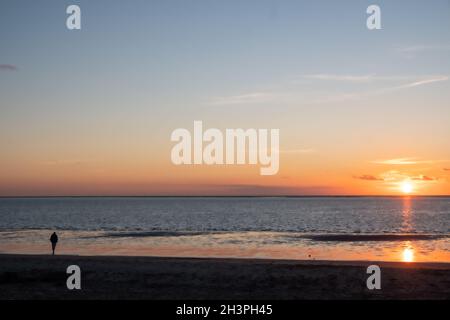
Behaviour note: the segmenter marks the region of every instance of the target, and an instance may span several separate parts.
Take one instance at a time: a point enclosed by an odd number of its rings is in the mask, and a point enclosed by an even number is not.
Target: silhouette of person
[[[50,241],[52,245],[52,255],[56,254],[55,253],[55,251],[56,245],[58,241],[58,237],[56,233],[54,231],[50,238]]]

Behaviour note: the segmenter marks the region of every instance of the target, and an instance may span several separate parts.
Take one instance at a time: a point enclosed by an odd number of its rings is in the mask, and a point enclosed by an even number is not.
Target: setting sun
[[[413,191],[413,187],[411,183],[408,181],[404,181],[401,185],[401,189],[403,193],[408,194],[412,192]]]

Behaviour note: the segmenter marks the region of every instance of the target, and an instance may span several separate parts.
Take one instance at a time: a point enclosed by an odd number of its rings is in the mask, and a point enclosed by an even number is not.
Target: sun
[[[413,186],[410,181],[405,181],[401,184],[401,188],[402,192],[406,194],[410,194],[413,190]]]

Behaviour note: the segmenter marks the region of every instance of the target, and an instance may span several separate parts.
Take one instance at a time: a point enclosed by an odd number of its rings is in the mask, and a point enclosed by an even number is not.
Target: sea
[[[0,253],[48,254],[49,250],[49,239],[51,232],[56,232],[60,240],[56,251],[62,254],[95,255],[119,255],[259,258],[313,260],[373,260],[415,262],[450,262],[450,197],[399,196],[395,197],[60,197],[38,198],[0,198]]]

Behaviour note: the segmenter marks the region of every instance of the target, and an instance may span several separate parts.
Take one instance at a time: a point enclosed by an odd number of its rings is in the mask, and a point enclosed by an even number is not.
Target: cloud
[[[426,45],[421,44],[419,45],[413,45],[397,47],[395,50],[399,53],[404,55],[408,57],[415,57],[417,54],[429,51],[445,51],[450,50],[450,44],[427,45]]]
[[[425,164],[430,164],[442,162],[448,162],[448,160],[422,160],[412,157],[408,157],[404,158],[400,158],[383,160],[378,160],[372,161],[370,162],[376,164],[395,165],[404,165]]]
[[[348,101],[382,95],[402,90],[409,89],[421,86],[428,85],[439,82],[448,81],[450,76],[446,75],[411,76],[402,76],[398,75],[390,76],[362,75],[344,75],[321,74],[317,75],[313,75],[305,76],[311,79],[320,80],[336,81],[340,82],[345,81],[350,81],[354,83],[382,82],[387,84],[381,88],[356,92],[346,92],[330,95],[314,100],[313,103],[327,103]],[[403,82],[403,84],[394,85],[394,82]]]
[[[420,86],[437,82],[445,81],[449,80],[449,77],[447,76],[433,76],[435,77],[420,80],[403,85],[397,87],[391,88],[395,90],[409,88]]]
[[[357,176],[353,177],[356,179],[364,180],[369,181],[384,181],[384,179],[383,178],[379,178],[375,176],[366,174],[365,175]]]
[[[304,78],[317,80],[334,81],[355,82],[368,82],[373,80],[376,78],[375,75],[371,74],[367,75],[349,75],[327,74],[309,74],[311,75],[307,75],[303,76]]]
[[[422,54],[427,53],[438,53],[440,52],[445,53],[450,50],[450,44],[436,44],[432,45],[428,44],[429,45],[418,44],[420,45],[411,45],[403,46],[395,48],[395,50],[397,53],[405,58],[409,59],[413,59]]]
[[[408,175],[395,170],[392,170],[385,172],[380,175],[385,181],[392,182],[402,181],[409,178],[409,176]]]
[[[449,162],[449,160],[441,160],[443,159],[437,160],[422,160],[412,157],[407,157],[405,158],[399,158],[383,160],[378,160],[372,161],[370,162],[375,164],[392,165],[406,165],[425,164],[433,164],[445,162]]]
[[[207,195],[220,195],[227,194],[225,195],[254,196],[291,196],[314,195],[318,195],[337,194],[338,190],[333,187],[323,185],[299,186],[268,185],[253,184],[205,184],[201,185],[196,185],[191,188],[194,193],[196,188],[200,188],[197,190],[207,190]],[[203,191],[202,195],[204,195]]]
[[[18,67],[14,65],[8,64],[0,64],[0,71],[17,71],[18,69]]]
[[[395,165],[409,165],[416,164],[419,162],[413,159],[416,159],[414,158],[395,158],[397,159],[379,160],[372,161],[372,163],[378,164]]]
[[[212,98],[210,102],[213,105],[221,106],[222,105],[230,105],[247,104],[266,103],[275,100],[276,95],[272,93],[266,92],[254,92],[238,95],[219,97]]]
[[[314,80],[332,81],[339,82],[348,82],[363,83],[379,81],[378,82],[410,81],[414,82],[424,78],[426,79],[430,78],[445,77],[441,75],[425,75],[421,76],[405,75],[388,75],[366,74],[352,74],[354,75],[346,74],[311,74],[302,76],[304,78]]]
[[[443,168],[444,171],[450,171],[450,168]]]
[[[415,76],[393,75],[381,76],[373,74],[359,75],[351,75],[327,74],[312,74],[300,76],[304,79],[315,81],[349,82],[355,85],[367,83],[376,83],[377,88],[367,89],[363,91],[343,92],[332,94],[325,92],[316,92],[305,89],[299,88],[297,83],[295,87],[289,87],[293,83],[277,86],[285,89],[263,90],[235,95],[209,98],[207,104],[215,106],[238,105],[249,105],[272,103],[276,102],[277,104],[288,103],[318,104],[351,101],[387,94],[402,90],[410,89],[439,82],[448,81],[449,75],[429,75]]]
[[[290,195],[294,196],[301,195],[313,195],[330,194],[334,194],[337,192],[336,188],[325,186],[312,185],[307,187],[303,186],[299,186],[275,188],[270,187],[268,188],[261,188],[266,191],[261,193],[262,195],[266,194],[270,195],[274,194],[285,195]],[[241,192],[241,189],[236,189],[240,192]]]
[[[380,177],[385,181],[389,183],[396,183],[401,182],[407,180],[417,181],[417,183],[425,182],[438,181],[439,179],[438,177],[434,177],[421,174],[417,175],[413,175],[409,173],[396,171],[397,170],[391,170],[380,174]]]
[[[427,181],[434,181],[439,179],[436,178],[423,175],[421,175],[417,177],[413,177],[412,180]]]

